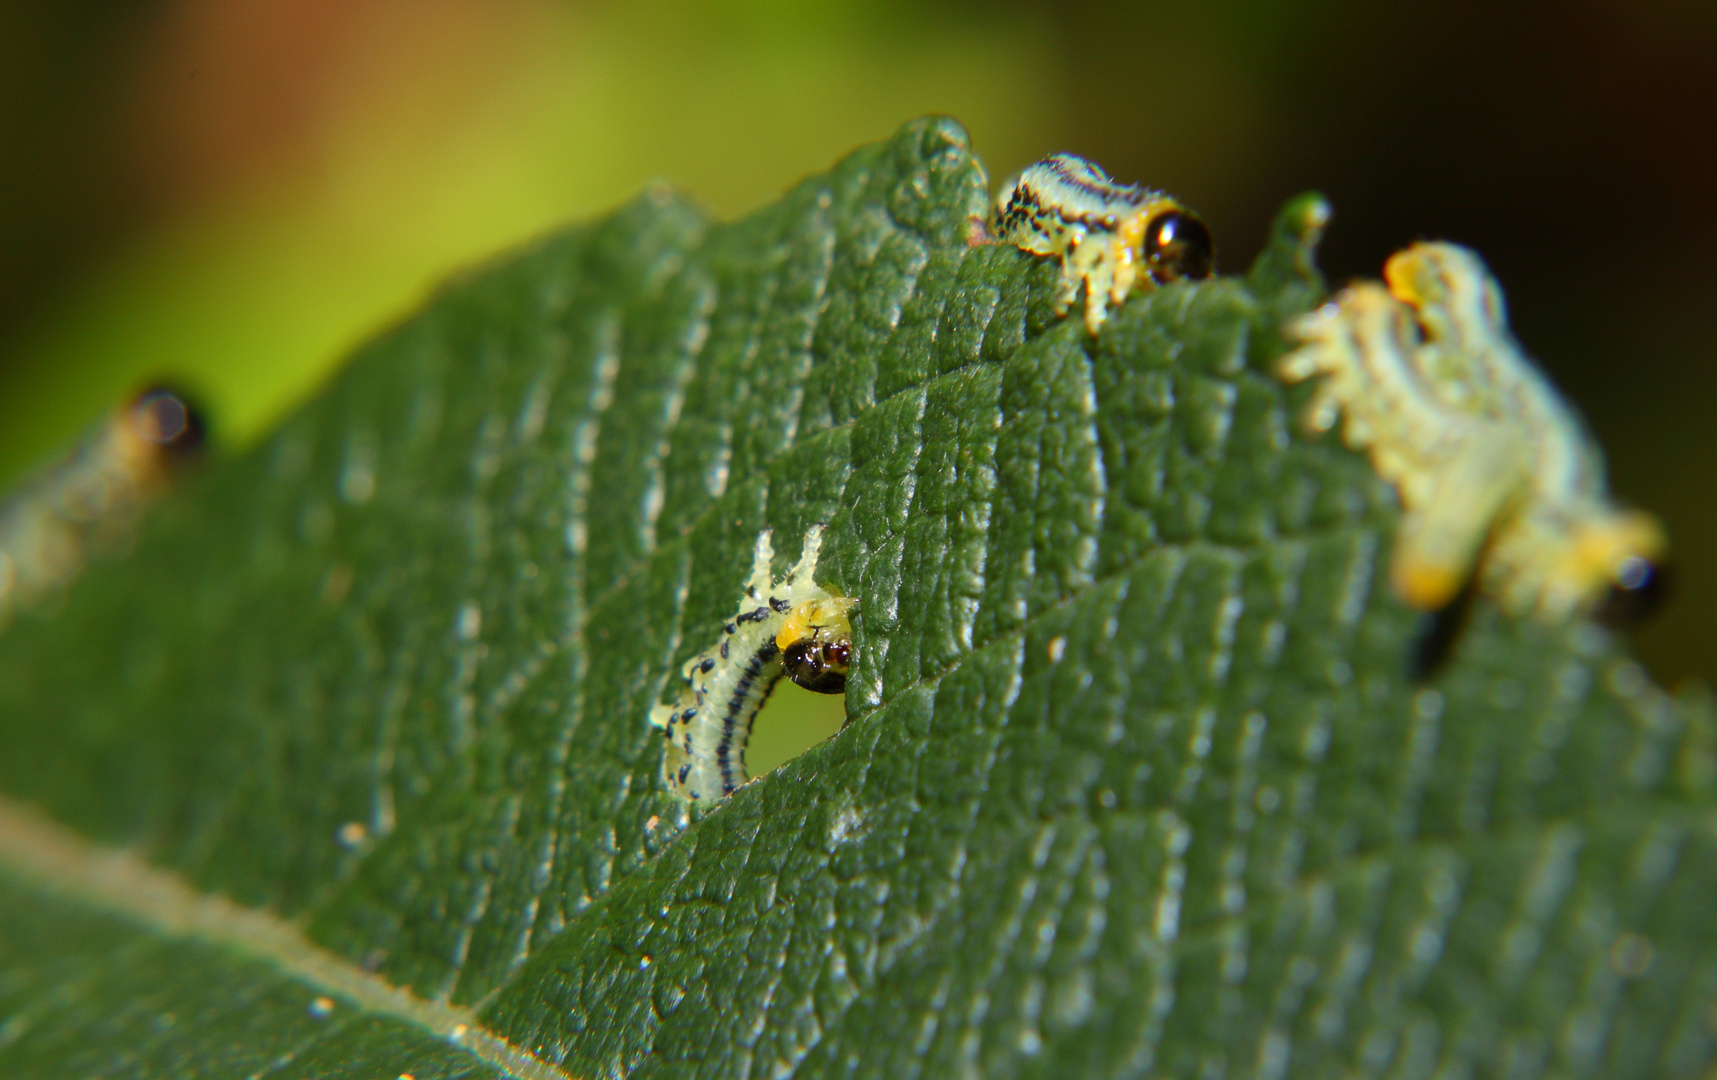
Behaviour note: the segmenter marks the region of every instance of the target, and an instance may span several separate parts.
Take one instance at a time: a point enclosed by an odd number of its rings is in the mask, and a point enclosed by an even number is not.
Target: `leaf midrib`
[[[198,892],[174,874],[151,865],[133,853],[96,844],[34,810],[0,794],[0,862],[6,870],[50,890],[167,937],[200,940],[264,962],[319,993],[354,1003],[364,1012],[389,1017],[458,1046],[482,1062],[520,1080],[576,1080],[557,1066],[507,1042],[481,1024],[475,1009],[416,997],[309,941],[297,924],[261,909],[241,906],[214,894]]]

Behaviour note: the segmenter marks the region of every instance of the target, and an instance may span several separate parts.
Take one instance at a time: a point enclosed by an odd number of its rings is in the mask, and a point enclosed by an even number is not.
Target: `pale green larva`
[[[723,626],[719,642],[683,665],[686,686],[672,703],[654,706],[649,720],[663,732],[667,745],[663,763],[663,780],[670,790],[687,799],[710,800],[725,797],[750,779],[744,757],[755,718],[782,676],[818,693],[843,693],[852,649],[852,629],[847,615],[858,603],[815,583],[822,536],[821,525],[807,530],[800,560],[779,583],[771,580],[772,534],[765,530],[757,540],[752,571],[735,615]]]
[[[90,553],[113,545],[128,533],[142,509],[202,453],[204,423],[183,395],[157,386],[134,395],[62,457],[22,482],[0,506],[0,624],[17,609],[29,607],[66,585],[80,573]]]
[[[1201,219],[1168,195],[1135,185],[1118,185],[1089,161],[1062,152],[1028,167],[999,194],[987,225],[991,239],[1061,261],[1061,278],[1055,301],[1056,314],[1064,313],[1085,287],[1085,327],[1094,336],[1106,319],[1108,306],[1121,304],[1136,286],[1208,278],[1215,269],[1212,237]]]
[[[1512,611],[1552,620],[1605,607],[1619,613],[1646,605],[1660,579],[1655,568],[1667,545],[1660,525],[1646,513],[1618,508],[1608,496],[1601,453],[1565,402],[1521,350],[1509,330],[1501,291],[1475,252],[1447,243],[1419,243],[1389,258],[1384,281],[1357,283],[1289,328],[1303,346],[1281,359],[1279,371],[1288,382],[1319,378],[1305,421],[1315,433],[1341,424],[1346,444],[1367,453],[1379,475],[1396,488],[1404,513],[1391,564],[1391,585],[1404,602],[1426,611],[1447,608],[1471,581]]]

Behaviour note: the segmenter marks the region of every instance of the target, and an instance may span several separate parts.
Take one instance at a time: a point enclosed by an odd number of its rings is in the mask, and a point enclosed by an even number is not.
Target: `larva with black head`
[[[653,707],[650,719],[667,740],[662,777],[671,791],[693,800],[723,798],[751,779],[745,767],[745,752],[756,716],[782,677],[818,693],[843,693],[852,653],[852,633],[848,615],[858,602],[815,584],[823,527],[815,525],[806,532],[800,559],[781,582],[771,580],[773,552],[769,530],[758,537],[752,572],[737,611],[723,627],[718,644],[688,661],[682,669],[686,685],[674,702]]]
[[[78,577],[90,554],[113,548],[126,537],[145,507],[183,475],[203,454],[205,435],[204,419],[184,394],[158,385],[137,392],[86,434],[70,451],[18,485],[0,507],[0,624],[15,610],[30,607]]]
[[[1136,185],[1118,184],[1091,162],[1072,154],[1057,153],[1025,169],[1002,190],[982,231],[992,241],[1012,244],[1032,254],[1056,257],[1062,266],[1054,311],[1063,315],[1084,287],[1085,295],[1084,321],[1089,333],[1098,334],[1111,305],[1120,305],[1135,288],[1149,289],[1175,281],[1206,279],[1214,272],[1215,254],[1211,233],[1201,218],[1169,195]]]

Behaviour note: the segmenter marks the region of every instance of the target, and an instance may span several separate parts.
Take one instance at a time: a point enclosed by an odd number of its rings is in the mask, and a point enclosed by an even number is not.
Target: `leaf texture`
[[[719,226],[664,191],[466,274],[356,356],[333,385],[254,454],[220,464],[160,507],[125,560],[93,568],[55,609],[20,618],[0,643],[0,790],[98,843],[127,848],[196,889],[281,916],[346,963],[427,1001],[468,1007],[486,1029],[576,1077],[1702,1076],[1717,1062],[1717,958],[1708,925],[1717,872],[1711,710],[1663,695],[1600,632],[1511,621],[1481,604],[1449,670],[1427,688],[1406,678],[1417,618],[1389,596],[1382,574],[1397,511],[1361,457],[1295,435],[1296,401],[1270,374],[1283,320],[1317,302],[1306,199],[1291,203],[1251,274],[1135,295],[1095,340],[1051,311],[1055,268],[1010,247],[966,245],[988,183],[957,125],[933,118],[863,149],[746,220]],[[0,859],[0,1070],[9,1075],[495,1075],[504,1071],[403,1020],[346,1006],[333,1024],[305,1013],[310,986],[243,942],[208,943],[75,898]],[[824,579],[860,598],[846,730],[714,806],[691,809],[663,791],[648,711],[732,611],[759,529],[792,538],[828,522]]]

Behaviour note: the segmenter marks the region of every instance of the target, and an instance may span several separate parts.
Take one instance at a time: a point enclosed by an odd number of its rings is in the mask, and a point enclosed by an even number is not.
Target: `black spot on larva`
[[[771,597],[769,602],[771,607],[778,613],[785,614],[791,611],[793,605],[788,601],[783,599]]]
[[[699,666],[700,671],[707,674],[715,668],[716,662],[712,656],[704,659]]]

